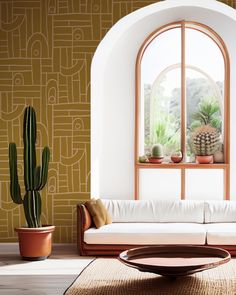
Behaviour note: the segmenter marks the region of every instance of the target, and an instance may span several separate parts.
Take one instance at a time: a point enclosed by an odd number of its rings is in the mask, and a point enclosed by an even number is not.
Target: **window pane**
[[[223,110],[224,100],[223,96],[224,82],[224,62],[222,54],[216,43],[209,37],[205,34],[193,29],[187,28],[186,31],[186,107],[187,115],[186,113],[187,123],[187,154],[190,158],[189,161],[194,161],[194,156],[191,150],[190,139],[190,134],[194,129],[203,125],[210,125],[219,131],[221,144],[220,145],[219,150],[223,150]]]
[[[180,69],[181,59],[181,33],[179,27],[165,32],[154,39],[147,48],[143,56],[141,64],[141,81],[140,118],[140,131],[139,154],[141,155],[150,151],[152,145],[156,143],[161,143],[164,147],[164,153],[168,156],[175,150],[180,148],[180,97],[181,73]]]
[[[186,169],[186,199],[201,200],[222,200],[223,198],[223,170],[219,169]]]
[[[167,199],[171,200],[175,200],[180,198],[181,190],[181,173],[179,169],[139,169],[140,187],[140,199],[150,199],[167,200]]]
[[[224,62],[221,51],[215,42],[208,36],[206,34],[194,29],[186,28],[185,34],[186,36],[186,64],[192,65],[196,66],[209,75],[215,82],[224,80]]]

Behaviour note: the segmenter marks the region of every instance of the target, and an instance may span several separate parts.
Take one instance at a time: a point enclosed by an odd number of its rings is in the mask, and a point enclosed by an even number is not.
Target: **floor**
[[[18,244],[14,243],[8,244],[0,244],[0,295],[61,295],[69,286],[79,274],[93,259],[92,257],[80,257],[77,253],[76,245],[66,244],[55,244],[52,250],[52,254],[47,260],[34,262],[23,261],[19,255]]]

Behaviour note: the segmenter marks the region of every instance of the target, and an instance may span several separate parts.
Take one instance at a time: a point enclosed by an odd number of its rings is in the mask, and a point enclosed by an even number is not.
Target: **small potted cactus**
[[[204,125],[195,129],[192,133],[190,137],[190,141],[192,150],[194,153],[196,157],[196,161],[200,164],[206,164],[213,163],[213,154],[218,150],[219,146],[220,138],[219,133],[216,128],[214,128],[208,125]]]
[[[21,195],[21,190],[18,179],[17,166],[17,152],[15,143],[9,143],[9,156],[10,178],[10,191],[11,197],[14,203],[23,205],[27,227],[16,228],[15,230],[18,234],[19,244],[21,256],[26,260],[42,260],[47,258],[51,252],[51,243],[52,233],[56,226],[42,226],[40,218],[41,216],[41,197],[39,191],[43,189],[47,181],[49,160],[50,156],[50,149],[46,146],[44,147],[42,155],[42,167],[36,165],[36,150],[35,146],[36,140],[36,116],[33,107],[27,106],[24,113],[23,131],[24,147],[24,174],[25,194],[23,198]]]
[[[163,151],[163,146],[160,144],[154,144],[152,147],[151,153],[151,157],[148,158],[149,162],[151,163],[155,163],[157,164],[162,163],[162,162],[164,158]]]

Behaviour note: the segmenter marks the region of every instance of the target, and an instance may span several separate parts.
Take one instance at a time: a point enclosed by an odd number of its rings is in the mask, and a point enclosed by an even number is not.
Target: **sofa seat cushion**
[[[213,223],[211,224],[205,224],[206,229],[207,233],[207,240],[206,240],[208,245],[236,245],[236,223]]]
[[[94,228],[90,228],[84,232],[84,241],[88,244],[125,244],[144,245],[151,244],[149,245],[162,244],[194,244],[201,245],[205,244],[206,234],[205,228],[203,224],[189,223],[121,223],[115,223],[106,225],[98,229]]]

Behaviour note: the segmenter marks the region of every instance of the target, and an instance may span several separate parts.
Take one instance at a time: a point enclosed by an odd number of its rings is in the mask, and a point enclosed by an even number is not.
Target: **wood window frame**
[[[135,97],[135,127],[134,168],[134,193],[135,201],[139,199],[139,169],[181,169],[181,194],[180,199],[186,199],[186,194],[185,187],[186,189],[185,170],[188,169],[223,169],[223,188],[224,186],[223,197],[226,200],[230,200],[230,62],[227,47],[222,39],[214,30],[207,26],[200,23],[182,20],[180,21],[168,24],[161,27],[155,31],[145,40],[140,49],[137,56],[135,74],[136,74]],[[181,148],[184,152],[185,156],[186,146],[186,123],[185,114],[186,102],[185,98],[186,94],[185,63],[185,28],[191,28],[203,33],[213,40],[219,48],[222,54],[224,61],[224,163],[220,164],[216,163],[210,164],[202,164],[181,162],[177,164],[173,163],[152,164],[148,163],[139,163],[139,158],[140,110],[140,106],[141,96],[140,92],[141,70],[141,63],[144,52],[150,43],[159,35],[174,28],[181,28]]]

